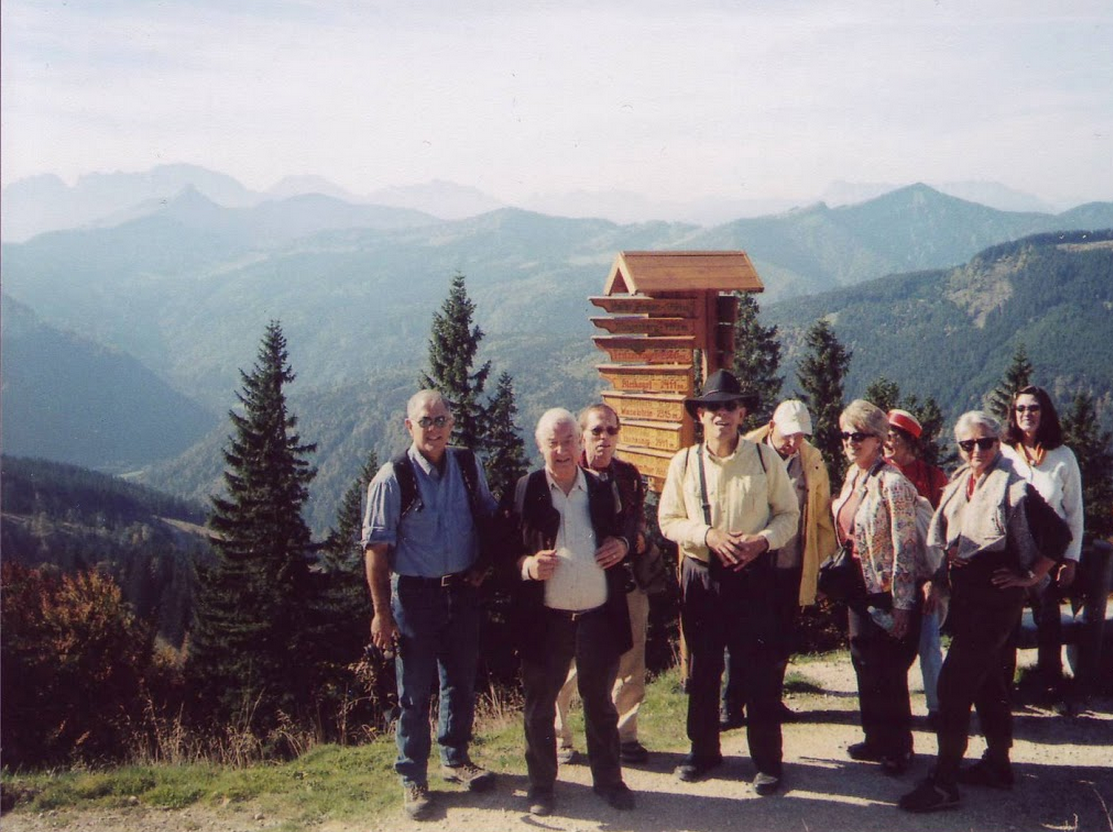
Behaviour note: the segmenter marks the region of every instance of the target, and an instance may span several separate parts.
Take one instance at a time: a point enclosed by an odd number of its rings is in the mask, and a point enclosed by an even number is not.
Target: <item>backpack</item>
[[[403,452],[390,459],[400,491],[401,503],[400,519],[406,515],[412,508],[421,511],[424,507],[421,501],[412,461],[407,452]],[[474,453],[471,449],[450,447],[445,450],[455,457],[461,472],[468,497],[469,506],[474,520],[478,515],[477,509],[478,499],[478,482],[477,461]]]

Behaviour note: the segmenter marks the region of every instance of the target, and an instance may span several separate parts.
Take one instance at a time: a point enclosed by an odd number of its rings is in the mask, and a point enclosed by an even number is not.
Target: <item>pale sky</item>
[[[69,182],[89,172],[138,171],[163,163],[196,163],[231,175],[259,191],[287,175],[319,174],[357,194],[440,179],[477,187],[508,203],[535,193],[623,189],[664,201],[719,195],[744,198],[812,198],[834,180],[893,183],[992,180],[1060,204],[1113,199],[1113,4],[1107,0],[892,0],[699,0],[487,1],[134,0],[3,0],[0,174],[4,184],[35,173],[56,173]]]

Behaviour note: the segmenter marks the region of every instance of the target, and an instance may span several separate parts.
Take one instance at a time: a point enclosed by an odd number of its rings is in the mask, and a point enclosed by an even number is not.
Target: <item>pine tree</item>
[[[813,417],[814,443],[822,452],[834,483],[842,482],[846,461],[842,448],[838,419],[844,406],[843,401],[844,381],[853,355],[841,345],[828,321],[820,319],[807,331],[805,345],[808,351],[798,366],[797,377],[802,393],[801,398],[808,406]]]
[[[927,463],[934,466],[950,465],[955,459],[955,453],[939,441],[943,427],[943,415],[934,397],[929,397],[921,404],[917,396],[913,394],[901,398],[899,385],[883,377],[878,377],[866,389],[863,398],[887,412],[895,408],[903,409],[912,413],[921,424],[922,432],[919,438],[920,456]]]
[[[1007,369],[1001,381],[988,395],[985,401],[985,405],[988,411],[1001,422],[1004,427],[1007,422],[1013,398],[1016,392],[1031,384],[1031,379],[1034,369],[1028,357],[1025,346],[1022,342],[1017,348],[1014,354],[1010,365]]]
[[[527,470],[528,464],[524,442],[515,424],[517,409],[515,402],[512,378],[509,373],[503,372],[498,379],[495,391],[487,408],[487,424],[486,445],[488,452],[485,469],[490,490],[496,500],[501,500],[504,495]]]
[[[1101,430],[1093,397],[1081,391],[1074,397],[1071,408],[1062,421],[1064,443],[1074,452],[1078,461],[1082,479],[1085,537],[1107,538],[1113,531],[1113,454],[1111,448],[1112,432]]]
[[[310,658],[304,649],[312,590],[309,575],[310,532],[301,515],[315,472],[306,458],[316,446],[302,443],[296,431],[297,418],[288,412],[283,388],[296,378],[288,363],[287,344],[277,320],[267,326],[252,372],[242,372],[241,413],[230,411],[234,432],[224,450],[226,497],[213,497],[210,523],[216,563],[201,573],[195,628],[191,636],[190,674],[199,687],[203,703],[215,707],[217,716],[227,716],[242,708],[262,725],[273,719],[279,710],[290,712],[304,699]]]
[[[738,314],[734,327],[734,340],[735,348],[732,370],[743,386],[757,394],[760,403],[754,412],[747,415],[743,428],[747,430],[767,424],[778,402],[784,379],[778,374],[782,352],[777,326],[763,327],[759,320],[759,306],[754,293],[738,293],[739,301]]]
[[[479,345],[484,335],[479,327],[472,324],[476,305],[467,296],[464,274],[458,273],[453,278],[449,295],[443,304],[440,312],[434,314],[431,336],[429,340],[429,372],[423,373],[420,381],[422,388],[439,390],[451,402],[455,423],[452,439],[453,444],[480,451],[485,433],[485,414],[481,401],[486,381],[490,371],[490,362],[485,362],[476,372],[472,371]]]
[[[887,413],[898,406],[900,395],[899,385],[884,377],[878,377],[865,390],[863,398]]]

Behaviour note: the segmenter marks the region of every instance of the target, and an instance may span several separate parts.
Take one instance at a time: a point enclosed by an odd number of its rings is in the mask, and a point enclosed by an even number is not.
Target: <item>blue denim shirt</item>
[[[455,454],[447,450],[443,474],[411,445],[407,453],[413,465],[418,491],[417,498],[405,517],[401,517],[401,490],[391,462],[383,465],[369,485],[362,540],[364,547],[373,544],[390,545],[389,561],[393,572],[406,576],[435,577],[466,571],[478,556],[478,537],[472,515],[466,486]],[[495,511],[495,502],[488,488],[482,466],[477,464],[478,508],[488,516]]]

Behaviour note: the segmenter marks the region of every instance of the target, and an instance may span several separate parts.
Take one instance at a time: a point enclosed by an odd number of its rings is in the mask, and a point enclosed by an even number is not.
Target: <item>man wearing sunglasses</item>
[[[671,461],[660,500],[659,521],[663,535],[678,544],[682,558],[681,621],[690,656],[689,697],[687,728],[692,750],[676,769],[677,778],[684,781],[697,781],[722,763],[718,704],[725,649],[747,669],[746,698],[748,747],[757,772],[752,785],[759,796],[775,793],[782,785],[782,743],[778,663],[783,639],[774,599],[774,564],[768,552],[785,546],[798,531],[800,512],[797,496],[783,460],[773,449],[740,437],[739,429],[753,398],[744,393],[735,375],[720,369],[708,377],[702,396],[686,399],[685,408],[703,427],[703,443],[678,452]]]
[[[621,762],[629,764],[644,764],[650,754],[638,739],[637,716],[645,694],[645,647],[650,604],[644,581],[651,576],[648,569],[638,569],[639,564],[648,564],[649,557],[660,554],[655,548],[651,551],[646,541],[644,511],[645,485],[636,466],[615,457],[621,428],[618,414],[608,404],[598,403],[585,408],[578,416],[583,438],[583,451],[579,464],[586,473],[605,483],[612,483],[618,494],[625,537],[635,542],[631,565],[632,580],[628,580],[626,596],[634,645],[622,655],[611,697],[617,710]],[[574,663],[557,699],[558,761],[567,764],[576,759],[572,732],[567,719],[572,697],[577,684],[576,667]]]
[[[444,778],[478,792],[491,788],[494,775],[474,764],[469,755],[474,709],[474,683],[477,664],[480,617],[478,586],[484,575],[479,564],[479,524],[493,515],[496,506],[474,454],[447,446],[454,422],[447,402],[439,392],[427,390],[415,394],[408,403],[405,426],[413,441],[406,454],[384,465],[369,485],[363,532],[367,576],[375,609],[370,631],[373,645],[383,650],[396,648],[395,664],[400,712],[396,733],[398,752],[395,767],[402,780],[405,813],[415,820],[427,819],[431,808],[427,782],[427,765],[431,747],[429,717],[434,680],[440,678],[437,736]]]

